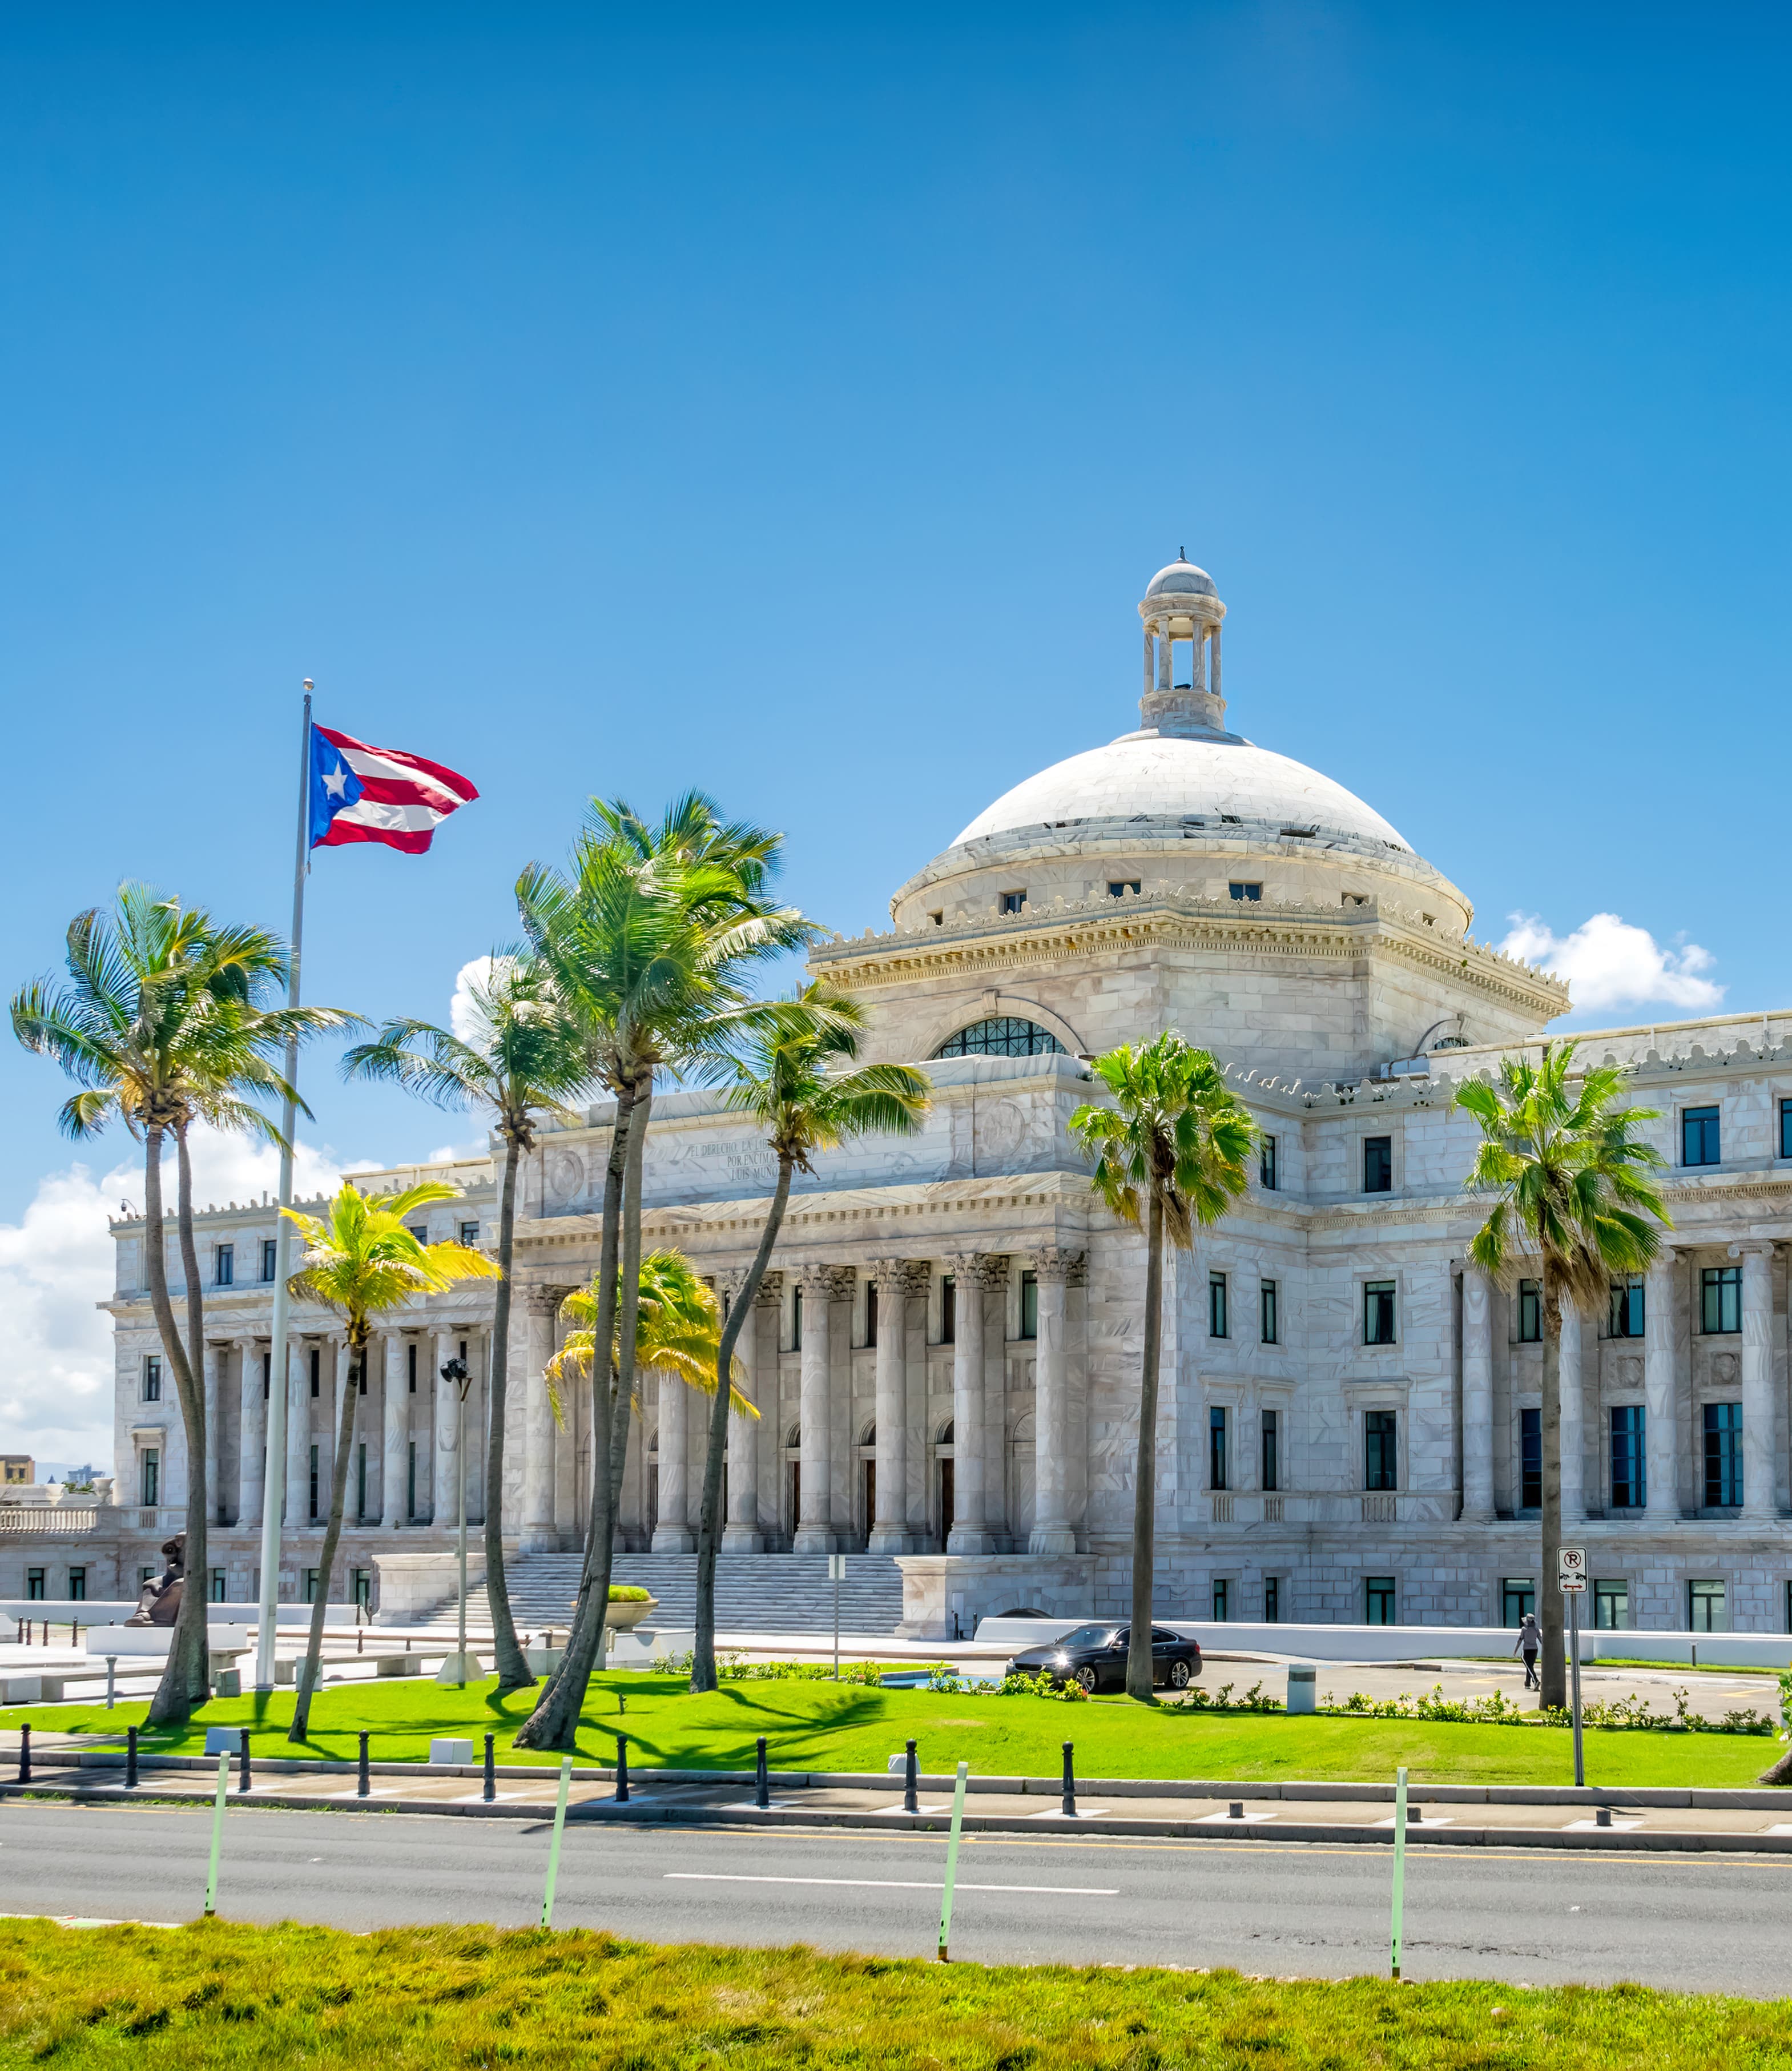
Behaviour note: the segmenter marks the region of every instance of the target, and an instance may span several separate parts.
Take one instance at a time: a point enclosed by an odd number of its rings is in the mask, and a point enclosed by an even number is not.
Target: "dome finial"
[[[1177,561],[1157,572],[1138,607],[1145,629],[1144,692],[1140,710],[1144,729],[1183,736],[1224,734],[1225,704],[1220,693],[1219,631],[1225,611],[1210,576],[1187,560],[1184,546]],[[1179,683],[1173,663],[1179,642],[1189,658],[1190,679]]]

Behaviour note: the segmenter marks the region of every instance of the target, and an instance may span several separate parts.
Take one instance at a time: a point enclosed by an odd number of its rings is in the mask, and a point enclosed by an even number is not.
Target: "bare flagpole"
[[[273,1688],[282,1516],[286,1484],[285,1463],[290,1360],[287,1343],[292,1223],[282,1213],[277,1224],[263,1502],[256,1683],[258,1691]],[[300,1004],[301,941],[305,881],[308,867],[312,680],[305,679],[288,1004],[292,1008]],[[283,1210],[293,1205],[296,1097],[290,1092],[283,1103],[278,1203]],[[296,1091],[298,1046],[296,1034],[289,1037],[284,1057],[286,1085]]]

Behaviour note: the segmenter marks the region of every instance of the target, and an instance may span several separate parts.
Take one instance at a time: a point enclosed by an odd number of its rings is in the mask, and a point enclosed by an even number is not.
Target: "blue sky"
[[[789,831],[789,895],[843,931],[884,921],[889,891],[1014,781],[1131,724],[1142,582],[1185,543],[1228,600],[1227,687],[1239,728],[1357,789],[1468,892],[1496,940],[1522,912],[1558,937],[1614,912],[1733,1007],[1787,1007],[1773,854],[1785,750],[1789,144],[1784,10],[1600,6],[980,6],[885,10],[502,8],[12,9],[0,22],[0,374],[7,398],[0,642],[11,765],[0,964],[9,986],[51,965],[69,913],[137,875],[232,916],[285,925],[298,681],[314,676],[326,722],[463,769],[483,792],[420,861],[365,849],[326,855],[312,880],[307,990],[367,1013],[444,1013],[457,967],[510,932],[509,888],[523,862],[560,853],[591,792],[656,805],[689,782]],[[318,1136],[342,1155],[414,1156],[468,1132],[388,1094],[346,1091],[318,1068]],[[18,1218],[71,1154],[53,1132],[54,1073],[0,1048],[9,1137],[0,1217]],[[1588,1018],[1610,1023],[1697,1010],[1638,997]],[[1625,937],[1618,990],[1649,960]]]

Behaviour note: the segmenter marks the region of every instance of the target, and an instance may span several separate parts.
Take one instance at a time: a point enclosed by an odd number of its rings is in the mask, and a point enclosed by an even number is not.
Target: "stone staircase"
[[[826,1555],[720,1555],[716,1577],[716,1626],[720,1632],[831,1634],[834,1586],[828,1579]],[[582,1559],[577,1553],[512,1556],[506,1569],[513,1616],[519,1631],[536,1631],[569,1624]],[[840,1585],[840,1624],[843,1633],[870,1635],[893,1634],[903,1615],[901,1573],[895,1560],[886,1555],[849,1555],[847,1577]],[[617,1555],[613,1581],[647,1588],[658,1601],[654,1620],[662,1626],[688,1626],[694,1622],[697,1565],[695,1555]],[[469,1591],[468,1619],[474,1630],[489,1630],[490,1614],[482,1585]],[[457,1597],[451,1596],[420,1624],[430,1630],[453,1631],[456,1621]]]

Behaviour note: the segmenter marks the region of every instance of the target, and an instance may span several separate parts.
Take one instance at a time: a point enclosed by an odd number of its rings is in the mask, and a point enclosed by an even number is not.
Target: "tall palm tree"
[[[633,1385],[640,1271],[642,1160],[655,1077],[715,1048],[723,1027],[742,1025],[757,1011],[746,984],[761,959],[807,942],[814,931],[797,912],[772,904],[768,888],[778,865],[779,836],[724,822],[708,801],[693,793],[653,828],[622,802],[593,802],[567,872],[531,865],[516,891],[524,931],[582,1034],[592,1077],[613,1093],[617,1105],[604,1188],[595,1340],[619,1347],[613,1379],[594,1362],[592,1376],[593,1492],[577,1605],[564,1659],[517,1737],[519,1746],[570,1749],[601,1637]]]
[[[371,1042],[352,1048],[342,1060],[345,1077],[398,1084],[444,1108],[485,1109],[504,1147],[499,1198],[498,1261],[502,1276],[496,1290],[490,1355],[484,1536],[486,1585],[500,1691],[531,1686],[509,1603],[502,1547],[502,1495],[516,1178],[520,1157],[535,1148],[540,1118],[576,1120],[567,1105],[590,1081],[579,1028],[561,1007],[539,962],[509,953],[491,958],[486,977],[470,988],[474,1025],[466,1040],[427,1022],[403,1018],[387,1022]]]
[[[863,1134],[913,1133],[930,1102],[931,1083],[925,1074],[908,1065],[886,1064],[854,1068],[865,1020],[863,1007],[851,997],[817,979],[731,1039],[706,1076],[725,1070],[732,1075],[724,1097],[729,1108],[749,1115],[762,1130],[777,1159],[777,1175],[757,1253],[730,1306],[718,1347],[716,1373],[733,1371],[735,1347],[761,1288],[785,1216],[795,1172],[812,1173],[814,1154]],[[700,1504],[692,1692],[717,1688],[715,1659],[715,1578],[723,1521],[720,1513],[728,1404],[711,1380],[712,1401]]]
[[[1467,1184],[1499,1197],[1470,1245],[1472,1260],[1492,1278],[1508,1286],[1521,1277],[1538,1280],[1543,1315],[1541,1564],[1540,1569],[1542,1707],[1561,1707],[1566,1703],[1563,1606],[1555,1581],[1561,1533],[1560,1338],[1564,1306],[1591,1316],[1605,1310],[1614,1278],[1645,1270],[1659,1253],[1661,1230],[1672,1227],[1653,1173],[1666,1163],[1659,1152],[1634,1134],[1640,1125],[1659,1118],[1654,1111],[1620,1105],[1626,1075],[1613,1065],[1593,1066],[1569,1084],[1577,1044],[1544,1043],[1540,1064],[1508,1056],[1499,1063],[1499,1082],[1474,1079],[1458,1089],[1454,1104],[1475,1119],[1482,1135]]]
[[[647,1253],[642,1261],[637,1317],[635,1370],[658,1371],[699,1392],[713,1395],[718,1386],[717,1355],[723,1327],[720,1306],[712,1289],[698,1276],[687,1256],[676,1249],[660,1249]],[[601,1304],[595,1282],[569,1292],[560,1304],[560,1317],[574,1325],[544,1370],[556,1425],[567,1428],[561,1386],[574,1378],[588,1378],[597,1343],[596,1323]],[[731,1397],[740,1413],[757,1417],[758,1411],[730,1381]],[[619,1367],[617,1348],[613,1339],[609,1357],[613,1382]],[[638,1395],[629,1405],[637,1415],[642,1411]]]
[[[1192,1251],[1196,1228],[1217,1224],[1249,1184],[1247,1165],[1259,1134],[1252,1117],[1228,1086],[1209,1052],[1191,1047],[1175,1031],[1165,1031],[1138,1051],[1124,1044],[1094,1060],[1094,1071],[1113,1098],[1113,1105],[1085,1104],[1071,1117],[1071,1132],[1095,1161],[1092,1184],[1108,1208],[1123,1221],[1146,1230],[1146,1272],[1132,1560],[1132,1608],[1126,1688],[1140,1702],[1153,1702],[1151,1628],[1158,1405],[1161,1359],[1163,1254],[1166,1239],[1179,1251]]]
[[[208,915],[136,884],[124,884],[110,912],[96,908],[77,915],[66,932],[66,982],[38,982],[21,989],[10,1002],[13,1031],[26,1048],[54,1058],[79,1085],[58,1116],[64,1134],[78,1140],[96,1135],[116,1118],[145,1147],[144,1266],[162,1351],[179,1400],[187,1454],[185,1586],[165,1672],[148,1712],[151,1724],[179,1724],[208,1696],[207,1548],[211,1498],[207,1480],[203,1298],[195,1239],[189,1132],[195,1122],[281,1143],[278,1126],[253,1103],[257,1097],[294,1097],[274,1061],[289,1043],[354,1019],[334,1009],[281,1007],[268,1003],[285,982],[286,953],[277,937],[256,928],[216,926]],[[177,1151],[177,1231],[185,1283],[187,1336],[178,1330],[167,1281],[162,1160],[170,1137]]]
[[[499,1277],[500,1266],[484,1253],[455,1242],[425,1243],[412,1234],[404,1219],[417,1208],[459,1197],[460,1190],[440,1182],[424,1182],[393,1195],[369,1197],[346,1180],[322,1219],[287,1208],[280,1212],[297,1227],[307,1249],[289,1284],[294,1295],[333,1309],[346,1323],[351,1374],[364,1362],[374,1318],[420,1295],[438,1292],[464,1279]],[[289,1741],[304,1741],[318,1670],[330,1580],[342,1528],[358,1392],[353,1381],[342,1391],[327,1522],[320,1556],[318,1591],[313,1606],[306,1655],[299,1680]]]

